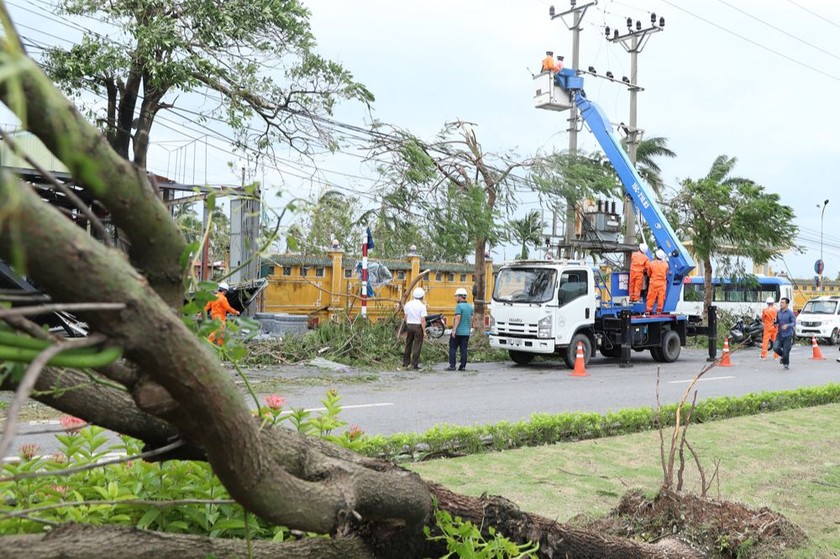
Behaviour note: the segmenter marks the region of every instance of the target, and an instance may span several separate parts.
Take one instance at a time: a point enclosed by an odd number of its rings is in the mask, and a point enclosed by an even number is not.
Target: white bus
[[[786,297],[793,302],[793,288],[788,278],[782,277],[757,275],[743,278],[732,279],[712,277],[712,304],[716,306],[719,312],[727,312],[734,316],[759,317],[766,306],[766,299],[771,296],[777,304],[782,297]],[[705,290],[703,276],[691,276],[685,278],[680,300],[677,306],[677,312],[692,315],[702,315]]]

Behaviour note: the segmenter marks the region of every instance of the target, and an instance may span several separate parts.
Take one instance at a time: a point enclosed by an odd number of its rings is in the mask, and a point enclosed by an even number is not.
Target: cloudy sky
[[[827,275],[833,278],[840,270],[840,141],[840,110],[840,2],[830,0],[602,0],[585,12],[579,65],[629,76],[630,57],[621,46],[604,40],[605,25],[625,32],[627,17],[649,24],[651,12],[665,18],[664,32],[654,34],[639,57],[638,83],[646,90],[638,95],[638,123],[647,136],[665,136],[678,158],[662,162],[666,184],[676,187],[682,178],[703,176],[719,154],[738,157],[735,174],[757,181],[794,208],[801,233],[796,240],[806,251],[773,264],[776,270],[788,269],[796,277],[809,277],[820,250],[820,202],[830,198],[824,217],[823,250]],[[571,34],[560,19],[550,20],[549,3],[537,0],[402,0],[398,2],[382,0],[303,0],[312,12],[312,23],[321,54],[339,61],[376,94],[373,116],[430,139],[447,121],[462,119],[477,123],[476,134],[487,151],[515,150],[523,156],[567,148],[564,114],[533,109],[531,76],[548,48],[571,59]],[[207,172],[210,182],[233,183],[237,179],[217,154],[204,164],[198,133],[172,129],[161,132],[150,166],[159,172],[202,178]],[[303,193],[331,187],[364,192],[371,188],[370,173],[358,157],[339,156],[321,159],[319,172],[289,162],[281,177],[270,170],[258,179]],[[12,17],[30,27],[20,29],[24,35],[49,44],[72,35],[72,30],[42,15],[46,0],[8,0]],[[615,123],[629,119],[629,98],[626,88],[588,76],[585,91]],[[357,107],[343,106],[335,114],[338,121],[365,126],[370,118]],[[581,149],[599,149],[588,130],[578,136]],[[512,250],[499,247],[494,257],[512,256]],[[524,198],[521,213],[538,206]],[[569,2],[556,4],[557,12],[569,9]]]

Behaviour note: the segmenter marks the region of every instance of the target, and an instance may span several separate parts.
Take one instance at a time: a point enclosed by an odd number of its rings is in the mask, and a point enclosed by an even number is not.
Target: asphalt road
[[[616,360],[594,357],[587,368],[588,377],[573,377],[561,360],[535,361],[525,367],[506,363],[469,364],[466,372],[446,372],[446,364],[425,364],[420,371],[398,371],[375,373],[347,368],[339,371],[307,365],[271,368],[248,372],[250,379],[276,382],[282,387],[276,391],[286,398],[286,408],[318,410],[329,386],[335,387],[342,397],[342,419],[369,434],[391,434],[401,432],[422,432],[438,424],[470,425],[529,419],[532,413],[554,413],[575,411],[598,412],[656,405],[657,368],[660,373],[660,398],[663,404],[679,401],[695,375],[708,365],[705,350],[683,348],[679,361],[671,364],[657,364],[647,352],[633,354],[632,368],[620,368]],[[731,354],[732,367],[711,367],[695,386],[699,400],[723,396],[735,396],[753,392],[784,390],[840,382],[840,364],[834,360],[839,354],[833,347],[821,346],[825,361],[811,361],[812,350],[807,346],[794,346],[790,371],[784,371],[777,360],[759,361],[757,348],[740,349]],[[59,427],[56,422],[22,424],[12,449],[31,442],[41,445],[43,454],[56,451],[54,436],[36,431]],[[374,380],[347,383],[347,379],[363,376]]]
[[[647,352],[633,354],[633,368],[620,368],[615,360],[597,357],[587,366],[588,377],[574,377],[560,360],[536,361],[524,367],[511,363],[469,364],[466,372],[447,372],[445,364],[425,366],[421,371],[382,373],[378,382],[336,386],[342,396],[343,411],[340,417],[370,434],[391,434],[399,432],[421,432],[441,423],[464,425],[526,420],[534,413],[554,413],[574,411],[598,412],[656,405],[657,368],[660,372],[660,399],[663,404],[679,401],[695,375],[707,366],[707,350],[684,349],[679,360],[671,364],[657,364]],[[695,386],[699,399],[822,385],[840,381],[840,363],[836,362],[837,352],[823,346],[824,361],[812,361],[810,347],[796,346],[791,355],[791,369],[785,372],[777,360],[760,361],[758,348],[749,348],[732,352],[732,367],[712,367]],[[290,407],[317,408],[326,388],[294,386],[283,393]]]

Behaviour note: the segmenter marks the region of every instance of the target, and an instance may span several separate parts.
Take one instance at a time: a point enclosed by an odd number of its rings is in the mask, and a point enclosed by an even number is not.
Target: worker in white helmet
[[[658,312],[662,312],[664,308],[665,295],[667,284],[667,276],[669,268],[666,253],[661,249],[656,250],[656,260],[650,263],[650,274],[647,299],[646,304],[648,314],[654,314],[654,311]]]
[[[643,288],[644,278],[645,273],[650,274],[650,260],[647,254],[648,250],[648,245],[643,242],[639,244],[639,250],[633,252],[631,256],[629,283],[629,294],[631,302],[636,302],[641,300],[641,292]]]
[[[760,359],[765,360],[767,355],[768,349],[771,348],[777,334],[777,327],[775,323],[778,311],[775,307],[775,298],[771,296],[766,299],[766,306],[762,313],[763,333]]]
[[[473,313],[473,306],[466,302],[468,294],[466,288],[458,288],[455,292],[456,304],[454,321],[450,338],[449,349],[449,367],[447,370],[452,371],[456,370],[456,354],[460,349],[460,360],[458,370],[462,371],[466,369],[468,345],[471,329],[471,324]]]
[[[237,315],[241,314],[231,306],[227,298],[227,293],[230,289],[229,283],[223,281],[219,284],[216,295],[216,299],[209,301],[205,307],[205,311],[209,311],[212,319],[221,321],[220,327],[208,337],[208,341],[220,345],[224,345],[224,332],[228,313]]]
[[[427,313],[427,308],[423,300],[425,293],[421,287],[416,287],[413,292],[413,299],[404,305],[404,310],[407,332],[405,349],[403,355],[403,367],[409,367],[413,369],[419,369],[419,358],[425,335],[425,325]]]

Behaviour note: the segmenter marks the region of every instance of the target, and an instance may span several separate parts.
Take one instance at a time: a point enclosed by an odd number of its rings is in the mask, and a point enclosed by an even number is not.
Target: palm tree
[[[660,137],[651,137],[653,138],[643,139],[638,145],[636,151],[636,166],[637,170],[641,176],[650,186],[659,200],[662,200],[662,190],[664,186],[664,182],[661,176],[661,169],[655,160],[665,157],[672,158],[676,157],[675,153],[667,147],[668,138]],[[627,151],[627,143],[622,139],[622,145]]]
[[[521,248],[520,259],[527,259],[529,255],[527,247],[528,244],[538,245],[541,241],[541,232],[544,226],[541,217],[540,212],[536,210],[532,210],[522,219],[511,220],[509,223],[510,228],[509,239],[521,243]]]

